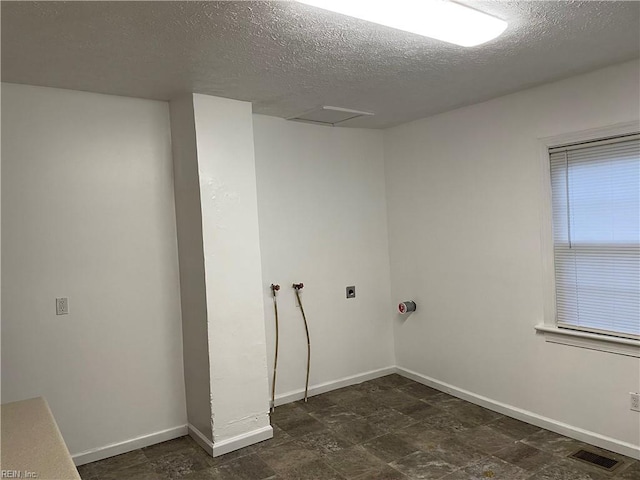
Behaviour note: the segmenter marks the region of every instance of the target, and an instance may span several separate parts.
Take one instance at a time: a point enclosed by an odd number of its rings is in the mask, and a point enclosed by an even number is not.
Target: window
[[[553,242],[556,294],[556,319],[558,327],[640,340],[640,135],[628,135],[615,138],[554,148],[549,149],[551,181],[553,228]]]

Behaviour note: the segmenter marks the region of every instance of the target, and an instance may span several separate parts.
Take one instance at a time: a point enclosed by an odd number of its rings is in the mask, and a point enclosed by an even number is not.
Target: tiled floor
[[[609,452],[605,453],[625,463],[610,473],[566,457],[581,447],[598,450],[582,443],[501,415],[437,391],[397,375],[389,375],[375,380],[310,398],[308,403],[298,402],[276,408],[272,421],[275,435],[272,439],[218,458],[210,458],[188,436],[80,467],[79,471],[85,480],[218,480],[306,479],[315,480],[351,479],[370,480],[430,479],[457,480],[487,479],[506,480],[640,480],[640,462]]]

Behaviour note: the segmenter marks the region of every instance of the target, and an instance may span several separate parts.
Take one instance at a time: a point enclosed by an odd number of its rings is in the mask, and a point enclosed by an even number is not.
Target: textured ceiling
[[[638,57],[640,48],[640,2],[551,1],[466,1],[461,2],[509,21],[509,26],[504,35],[482,46],[467,49],[326,12],[293,2],[2,2],[2,81],[165,100],[188,91],[252,101],[254,112],[289,118],[322,104],[373,112],[376,116],[348,121],[347,125],[376,128],[389,126],[488,99],[534,85]]]

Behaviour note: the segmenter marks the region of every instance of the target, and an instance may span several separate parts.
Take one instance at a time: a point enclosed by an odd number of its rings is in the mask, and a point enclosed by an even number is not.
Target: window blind
[[[558,326],[631,338],[640,338],[640,134],[615,139],[549,149],[551,175],[557,322]]]

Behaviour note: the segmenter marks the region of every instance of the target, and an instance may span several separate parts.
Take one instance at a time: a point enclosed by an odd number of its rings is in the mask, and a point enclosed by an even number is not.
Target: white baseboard
[[[396,373],[428,386],[505,415],[572,438],[618,453],[640,460],[640,448],[633,444],[621,441],[551,419],[474,393],[401,367],[388,367],[309,387],[309,396],[313,396],[387,375]],[[263,427],[241,435],[213,443],[192,425],[184,425],[83,452],[71,456],[77,466],[100,460],[189,434],[209,455],[219,456],[273,437],[272,426]],[[276,406],[300,400],[304,397],[304,390],[302,389],[276,396]]]
[[[502,414],[580,441],[594,445],[598,447],[634,458],[640,459],[640,448],[636,445],[619,440],[573,426],[500,402],[488,398],[431,378],[401,367],[396,367],[396,372],[400,375],[436,389]]]
[[[188,431],[187,425],[180,426],[141,436],[131,439],[71,455],[76,466],[82,465],[132,451],[138,449],[187,435]]]
[[[349,386],[391,374],[396,373],[396,367],[393,366],[370,371],[360,374],[346,377],[336,380],[310,386],[307,393],[309,397],[317,395],[341,388]],[[293,402],[304,398],[304,389],[300,389],[293,391],[276,395],[275,402],[276,406]]]
[[[208,453],[213,456],[223,455],[233,451],[273,437],[273,431],[271,426],[266,426],[232,438],[213,443],[196,428],[192,424],[180,426],[82,452],[72,455],[76,467],[82,465],[132,451],[141,448],[177,438],[188,434]],[[328,382],[311,386],[308,393],[309,397],[359,383],[383,376],[391,374],[396,372],[396,367],[392,366],[359,374]],[[276,396],[276,405],[286,404],[304,398],[304,389],[294,391]]]
[[[273,428],[268,424],[267,426],[256,429],[252,431],[223,440],[214,442],[212,455],[215,457],[223,455],[231,452],[254,444],[269,439],[273,437]]]
[[[188,424],[188,433],[194,441],[210,455],[213,456],[213,444],[200,430],[193,426],[194,425]]]
[[[208,454],[214,457],[220,456],[265,440],[267,440],[273,437],[273,430],[270,425],[224,440],[213,443],[200,431],[190,423],[188,426],[189,434]]]

